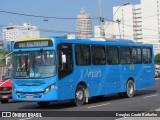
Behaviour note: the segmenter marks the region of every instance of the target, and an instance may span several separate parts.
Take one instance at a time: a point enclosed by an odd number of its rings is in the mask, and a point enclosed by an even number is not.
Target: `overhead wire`
[[[6,11],[0,10],[0,13],[12,14],[17,15],[31,17],[41,18],[54,19],[60,19],[58,20],[62,19],[66,19],[64,20],[69,19],[79,19],[77,18],[76,18],[72,17],[74,18],[68,17],[60,17],[46,16],[37,15],[27,14],[21,13]],[[93,18],[83,18],[86,19],[99,19],[99,17],[95,17]]]

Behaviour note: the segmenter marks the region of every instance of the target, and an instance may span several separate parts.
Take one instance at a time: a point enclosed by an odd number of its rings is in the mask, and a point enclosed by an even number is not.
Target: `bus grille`
[[[11,91],[12,89],[12,87],[0,87],[0,91]]]
[[[32,94],[33,98],[42,98],[42,95],[40,94]],[[21,98],[26,98],[26,94],[19,94],[18,97]]]

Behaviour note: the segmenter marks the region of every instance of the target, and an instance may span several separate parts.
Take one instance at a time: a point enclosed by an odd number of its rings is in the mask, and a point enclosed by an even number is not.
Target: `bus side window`
[[[89,65],[91,64],[91,59],[90,50],[90,46],[86,45],[76,45],[75,47],[75,51],[76,63],[78,66]]]
[[[121,55],[120,60],[121,64],[130,64],[131,62],[131,55],[130,48],[128,47],[121,47],[120,50],[120,57]]]
[[[134,48],[131,48],[131,56],[132,60],[131,58],[133,64],[141,64],[142,63],[141,60],[142,62],[141,57],[141,48],[136,47],[132,47]]]
[[[118,55],[119,55],[118,51],[118,47],[107,47],[106,51],[107,61],[108,64],[119,64],[119,60]]]
[[[105,47],[103,46],[92,46],[92,63],[95,65],[102,65],[106,64],[106,58],[105,51]]]

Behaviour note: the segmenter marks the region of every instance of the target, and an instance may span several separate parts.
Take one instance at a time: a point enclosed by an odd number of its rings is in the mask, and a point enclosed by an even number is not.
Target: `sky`
[[[48,22],[43,20],[47,19],[44,17],[48,17],[69,18],[76,18],[78,14],[79,14],[82,7],[85,8],[86,12],[90,14],[91,18],[96,18],[100,17],[99,0],[1,0],[0,3],[0,39],[2,39],[2,27],[3,25],[7,26],[11,23],[21,25],[24,23],[30,23],[33,25],[39,26],[37,27],[42,30],[43,29],[51,30],[51,32],[41,32],[41,37],[55,36],[64,35],[71,32],[71,33],[75,33],[76,31],[76,20],[74,19],[61,19],[47,18]],[[141,0],[101,0],[102,6],[102,13],[103,17],[107,19],[112,20],[112,8],[115,6],[119,6],[127,3],[132,4],[139,4]],[[99,19],[92,19],[92,28],[96,25],[100,25]],[[5,13],[8,12],[23,14],[38,16],[44,16],[42,17],[36,17],[13,14]]]

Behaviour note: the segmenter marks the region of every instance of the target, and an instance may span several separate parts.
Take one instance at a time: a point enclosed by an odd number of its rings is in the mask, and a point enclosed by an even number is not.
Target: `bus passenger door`
[[[121,89],[121,85],[120,78],[121,80],[120,76],[121,78],[120,74],[120,70],[119,59],[118,47],[114,46],[110,46],[112,47],[107,47],[106,50],[107,62],[106,71],[107,75],[106,73],[106,79],[107,85],[106,92],[110,94],[111,93],[115,93],[120,91]]]
[[[61,100],[70,98],[70,91],[71,93],[70,85],[73,81],[73,77],[71,77],[71,73],[73,72],[73,64],[72,49],[72,44],[68,44],[69,43],[65,44],[62,44],[58,45],[58,81],[59,79],[58,84],[59,89],[58,94],[58,98],[62,99]]]

